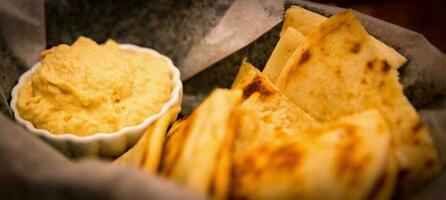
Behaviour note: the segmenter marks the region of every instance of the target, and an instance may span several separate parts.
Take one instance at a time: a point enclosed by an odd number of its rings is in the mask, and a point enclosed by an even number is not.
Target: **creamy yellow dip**
[[[24,85],[19,92],[17,106],[20,116],[24,119],[33,123],[35,127],[47,130],[55,134],[70,133],[82,136],[91,135],[95,133],[106,133],[113,132],[125,127],[138,124],[149,116],[157,113],[170,97],[171,91],[171,73],[165,60],[149,53],[126,50],[120,50],[116,42],[110,40],[101,46],[89,38],[81,37],[70,46],[63,44],[42,52],[41,66],[32,77]]]

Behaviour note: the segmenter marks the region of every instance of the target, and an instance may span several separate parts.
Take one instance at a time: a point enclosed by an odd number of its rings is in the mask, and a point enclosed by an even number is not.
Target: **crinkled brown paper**
[[[11,115],[8,104],[11,89],[21,74],[34,62],[38,60],[38,53],[43,49],[62,43],[71,43],[81,34],[102,42],[111,37],[122,43],[132,43],[153,48],[171,57],[182,72],[184,83],[184,98],[182,114],[187,114],[215,87],[229,87],[238,69],[241,60],[246,56],[255,66],[263,67],[278,40],[283,10],[294,3],[326,16],[339,12],[339,8],[298,0],[288,2],[261,0],[244,1],[240,0],[194,1],[154,0],[150,1],[136,0],[129,1],[47,0],[28,1],[24,0],[5,0],[0,3],[0,109],[5,116],[0,116],[0,197],[7,199],[179,199],[198,198],[172,183],[132,169],[111,165],[97,159],[69,160],[45,143],[10,121]],[[444,164],[446,159],[446,56],[430,43],[420,34],[359,13],[362,22],[370,33],[396,49],[409,59],[408,64],[401,69],[401,78],[406,94],[417,109],[428,127]],[[413,198],[415,199],[446,199],[446,173],[444,171]]]

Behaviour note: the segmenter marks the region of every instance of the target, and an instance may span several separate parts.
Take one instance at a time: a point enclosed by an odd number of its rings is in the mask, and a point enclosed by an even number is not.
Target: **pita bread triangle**
[[[270,57],[267,62],[263,71],[265,75],[272,83],[276,83],[277,78],[286,62],[291,56],[295,50],[303,44],[306,40],[306,36],[302,35],[301,33],[291,26],[289,26],[282,34]]]
[[[240,67],[239,72],[233,84],[232,88],[241,89],[243,93],[244,100],[237,113],[237,130],[236,149],[246,148],[264,140],[268,140],[275,137],[279,137],[291,130],[296,131],[319,125],[319,122],[303,111],[291,102],[279,90],[266,76],[250,63],[243,61]]]
[[[216,89],[198,108],[194,110],[190,116],[174,124],[168,134],[169,138],[166,144],[163,161],[161,168],[161,175],[169,178],[199,194],[217,199],[225,199],[228,192],[231,162],[230,155],[232,151],[235,119],[232,117],[235,110],[241,102],[241,90],[236,90]]]
[[[319,14],[310,11],[298,6],[292,6],[285,12],[285,18],[284,23],[282,28],[281,37],[285,35],[285,33],[289,27],[293,27],[293,28],[301,33],[305,36],[307,36],[319,26],[323,22],[327,20],[327,18]],[[373,43],[380,52],[382,57],[387,60],[390,66],[394,68],[398,68],[407,62],[407,59],[396,51],[396,50],[382,42],[370,35],[369,36]]]
[[[334,122],[327,123],[317,128],[308,129],[295,134],[302,137],[294,137],[282,138],[277,141],[272,140],[257,144],[252,148],[235,152],[233,159],[233,173],[231,187],[231,198],[236,199],[365,199],[369,197],[376,197],[389,198],[392,193],[393,187],[392,181],[396,179],[396,173],[392,173],[389,160],[391,155],[391,137],[385,122],[378,111],[370,110],[355,115],[346,117]]]
[[[415,110],[405,96],[399,83],[397,70],[391,67],[388,60],[381,53],[351,10],[347,10],[336,15],[323,22],[313,32],[309,33],[307,42],[301,48],[297,50],[288,61],[278,77],[277,86],[292,102],[318,120],[325,122],[335,120],[343,116],[360,112],[368,109],[375,108],[381,112],[389,127],[394,139],[397,159],[403,175],[400,178],[403,191],[410,191],[410,188],[418,186],[437,173],[439,169],[438,157],[429,134]]]

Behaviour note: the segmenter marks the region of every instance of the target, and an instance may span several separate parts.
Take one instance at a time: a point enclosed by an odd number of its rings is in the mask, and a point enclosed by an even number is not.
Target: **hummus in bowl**
[[[34,66],[20,78],[18,84],[13,88],[11,106],[16,120],[66,154],[75,157],[87,155],[97,155],[111,157],[119,155],[132,146],[139,138],[149,125],[172,108],[181,104],[182,86],[179,72],[170,59],[150,49],[128,44],[118,44],[111,40],[101,45],[88,38],[81,37],[70,46],[64,44],[42,52],[42,60]]]

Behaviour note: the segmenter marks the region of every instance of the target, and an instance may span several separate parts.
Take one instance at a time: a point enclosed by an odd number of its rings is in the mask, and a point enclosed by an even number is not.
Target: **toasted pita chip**
[[[166,136],[166,141],[164,146],[160,169],[160,175],[168,177],[170,176],[175,165],[174,164],[177,160],[183,148],[189,132],[184,131],[188,123],[188,119],[190,115],[182,118],[175,122],[169,130]]]
[[[367,196],[368,197],[364,199],[383,200],[392,199],[393,196],[394,198],[394,192],[395,192],[398,173],[398,166],[396,157],[394,154],[395,151],[393,145],[391,145],[384,170],[379,176],[371,190],[368,192]]]
[[[319,122],[314,119],[288,100],[272,82],[255,67],[244,60],[232,87],[243,90],[244,101],[240,107],[237,114],[237,129],[239,129],[236,141],[236,149],[245,148],[253,145],[256,143],[282,135],[274,135],[273,133],[277,134],[279,130],[284,129],[283,133],[288,133],[287,129],[293,130],[293,132],[315,126],[319,125]],[[257,120],[252,120],[253,116]]]
[[[165,154],[165,160],[162,165],[161,174],[172,179],[198,193],[204,195],[208,195],[216,199],[222,199],[226,198],[230,171],[231,160],[229,156],[232,151],[232,146],[234,134],[234,119],[232,115],[234,111],[241,102],[241,90],[231,90],[217,89],[187,118],[175,124],[172,128],[172,133],[169,133],[169,139],[166,145]],[[177,144],[180,148],[176,147]]]
[[[331,121],[343,116],[363,111],[370,108],[376,108],[382,113],[395,139],[395,144],[398,162],[404,175],[401,179],[406,192],[412,187],[419,185],[438,172],[439,168],[438,156],[427,131],[415,110],[405,96],[398,80],[398,72],[390,66],[389,61],[383,58],[362,26],[351,10],[337,14],[321,24],[317,29],[308,36],[308,42],[303,46],[302,51],[294,53],[280,74],[277,83],[282,92],[294,103],[315,118],[323,122]],[[352,51],[353,47],[358,50]]]
[[[156,173],[158,167],[160,162],[161,152],[162,151],[166,133],[169,125],[175,120],[177,116],[180,111],[180,107],[176,106],[168,111],[148,128],[143,135],[133,147],[114,161],[114,163],[121,164],[131,165],[152,173]]]
[[[388,157],[391,153],[390,151],[391,137],[384,121],[377,110],[372,110],[352,116],[346,117],[336,122],[328,123],[316,129],[309,129],[296,135],[307,136],[303,138],[291,138],[281,139],[281,142],[267,141],[253,148],[243,151],[239,151],[234,154],[233,179],[231,186],[231,197],[235,199],[365,199],[373,189],[386,168]]]
[[[323,16],[305,9],[298,6],[290,6],[292,7],[286,10],[284,23],[282,29],[281,36],[285,36],[286,30],[290,27],[292,27],[303,34],[303,35],[308,36],[312,31],[316,30],[319,25],[323,22],[327,20],[327,18]],[[374,37],[373,36],[369,36],[372,40],[373,44],[377,47],[382,57],[388,61],[389,65],[393,68],[398,68],[408,61],[407,59],[396,51],[396,50],[388,46]],[[351,50],[354,50],[353,46]]]
[[[381,112],[388,123],[389,128],[395,136],[396,154],[399,164],[403,169],[400,173],[399,180],[400,184],[398,189],[402,198],[413,193],[413,188],[420,187],[430,178],[436,175],[440,171],[441,167],[436,150],[428,130],[414,108],[406,97],[403,92],[403,88],[398,79],[398,71],[392,70],[385,75],[383,75],[375,91],[377,95],[381,95],[381,103],[376,106]],[[375,63],[375,67],[380,66]]]
[[[289,27],[293,27],[294,28],[301,33],[306,36],[310,34],[312,32],[323,22],[327,20],[327,18],[319,14],[310,11],[298,6],[292,6],[287,9],[285,13],[284,20],[281,33],[280,32],[281,38],[284,33]]]
[[[144,165],[145,161],[144,160],[148,150],[147,151],[148,147],[151,133],[150,132],[150,128],[146,130],[146,131],[143,135],[133,147],[119,157],[113,161],[113,163],[118,164],[123,164],[135,167],[140,168]],[[153,172],[155,171],[150,171]]]
[[[302,34],[292,27],[290,25],[281,36],[278,42],[264,68],[263,72],[268,79],[273,83],[275,83],[280,72],[286,63],[286,62],[291,56],[295,49],[301,45],[307,39]]]

